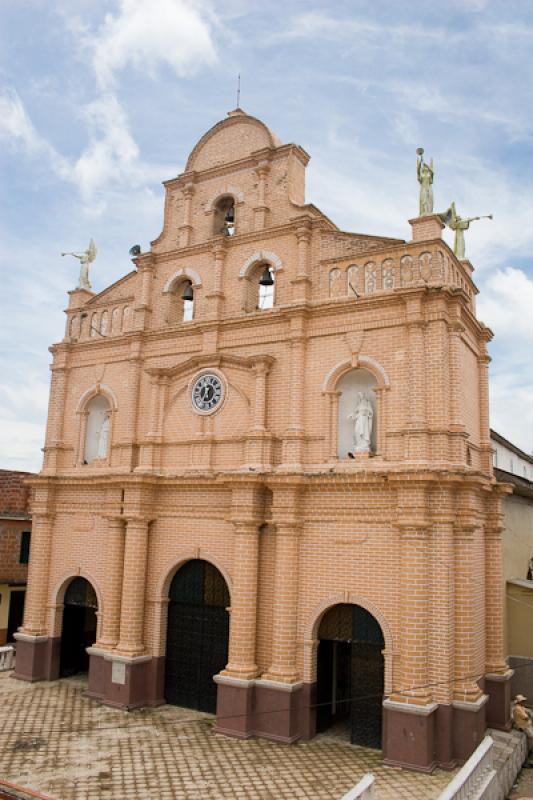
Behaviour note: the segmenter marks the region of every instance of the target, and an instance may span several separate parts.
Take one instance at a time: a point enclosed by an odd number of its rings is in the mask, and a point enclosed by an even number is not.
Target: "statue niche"
[[[109,402],[103,395],[97,395],[91,399],[86,408],[87,417],[84,456],[83,460],[85,464],[90,464],[94,461],[102,461],[107,459],[109,452],[109,443],[111,419],[111,410]]]
[[[338,408],[338,457],[344,459],[361,454],[376,453],[377,437],[376,395],[374,389],[376,385],[376,378],[368,371],[361,368],[354,368],[345,373],[337,382],[336,389],[340,394]]]

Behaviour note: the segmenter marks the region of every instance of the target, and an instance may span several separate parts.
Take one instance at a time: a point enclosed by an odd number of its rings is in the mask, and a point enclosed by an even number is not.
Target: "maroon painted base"
[[[488,694],[489,698],[487,705],[486,712],[487,725],[492,728],[505,731],[509,731],[512,727],[511,712],[512,684],[513,671],[511,669],[506,676],[496,676],[486,675],[484,682],[484,691]]]
[[[302,684],[281,689],[267,681],[227,682],[222,681],[218,683],[217,698],[217,719],[215,731],[238,738],[260,737],[275,741],[290,743],[300,739],[312,738],[315,733],[314,684]]]
[[[87,696],[99,701],[103,704],[126,710],[131,710],[147,706],[156,706],[165,703],[163,690],[164,686],[164,658],[153,658],[129,662],[121,663],[118,671],[113,672],[113,658],[99,653],[90,652],[90,659]]]
[[[20,639],[16,636],[17,641],[16,650],[16,663],[13,678],[33,682],[43,680],[54,680],[59,677],[60,659],[60,638],[51,638],[39,637],[32,640]]]
[[[428,714],[428,709],[413,711],[402,710],[400,702],[383,707],[383,722],[382,745],[385,764],[391,766],[399,766],[418,771],[429,773],[433,771],[437,764],[435,756],[435,728],[437,705],[433,703]]]

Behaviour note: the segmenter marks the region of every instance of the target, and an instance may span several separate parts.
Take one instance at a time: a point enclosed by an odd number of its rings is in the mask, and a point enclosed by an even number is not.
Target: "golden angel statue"
[[[87,249],[81,254],[73,252],[64,252],[60,254],[63,256],[70,255],[76,258],[80,261],[80,268],[79,283],[77,288],[89,290],[92,288],[89,278],[88,270],[89,264],[95,260],[98,251],[93,239],[91,238]]]

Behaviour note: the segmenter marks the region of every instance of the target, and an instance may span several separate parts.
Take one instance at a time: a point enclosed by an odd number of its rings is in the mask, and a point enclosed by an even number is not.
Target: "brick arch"
[[[390,379],[385,369],[377,360],[372,357],[364,355],[359,355],[355,364],[350,360],[343,361],[332,367],[325,377],[322,386],[322,393],[334,391],[338,381],[344,374],[353,369],[360,368],[365,369],[373,375],[377,382],[377,388],[386,388],[390,387]]]
[[[111,411],[117,411],[118,407],[118,400],[113,390],[108,385],[97,382],[84,392],[79,401],[77,406],[76,413],[80,413],[84,411],[88,403],[95,397],[102,394],[110,403]]]
[[[103,600],[103,595],[98,583],[91,572],[80,569],[76,572],[71,571],[64,573],[55,585],[51,595],[51,618],[50,622],[51,636],[56,637],[61,636],[62,630],[62,616],[64,596],[70,582],[74,579],[80,577],[88,581],[94,589],[97,599],[98,606],[96,612],[97,622],[96,641],[99,638],[104,605]]]
[[[169,278],[163,289],[163,293],[167,293],[171,291],[174,284],[177,281],[181,278],[188,278],[192,283],[195,288],[202,286],[202,280],[199,274],[194,270],[188,267],[177,269]]]
[[[156,585],[153,597],[147,601],[153,608],[152,618],[153,622],[152,629],[151,649],[154,656],[164,656],[166,652],[166,642],[168,617],[166,610],[169,600],[168,595],[171,582],[178,570],[189,561],[197,559],[206,561],[213,565],[221,574],[225,581],[230,595],[230,606],[232,594],[232,583],[229,573],[216,557],[200,548],[195,548],[184,552],[179,556],[167,562]]]
[[[317,678],[317,665],[316,661],[318,646],[318,633],[320,624],[326,612],[331,608],[339,604],[357,605],[369,612],[379,624],[383,634],[385,645],[383,652],[385,672],[384,679],[384,692],[387,696],[392,690],[392,671],[394,651],[392,631],[386,617],[378,606],[366,597],[357,593],[345,591],[328,597],[316,606],[308,617],[303,631],[304,649],[304,682],[315,682]]]
[[[236,204],[245,202],[245,196],[242,190],[237,187],[228,184],[224,189],[219,191],[208,200],[205,207],[205,212],[207,213],[212,212],[218,201],[225,197],[231,196]]]
[[[283,266],[281,259],[277,254],[271,251],[257,251],[249,257],[240,268],[239,275],[240,278],[246,278],[255,265],[259,263],[266,262],[276,271],[282,270]]]
[[[196,548],[184,553],[176,559],[167,564],[159,581],[155,593],[155,599],[164,600],[168,599],[168,593],[172,580],[179,569],[186,563],[191,560],[201,560],[209,562],[219,571],[226,582],[231,599],[232,585],[231,579],[225,567],[221,564],[217,558],[199,548]]]

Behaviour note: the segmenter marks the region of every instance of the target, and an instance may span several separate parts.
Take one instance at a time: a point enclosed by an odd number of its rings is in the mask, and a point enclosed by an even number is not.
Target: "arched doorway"
[[[81,577],[76,577],[69,583],[64,596],[64,604],[60,656],[60,677],[65,677],[80,673],[88,672],[89,662],[89,656],[85,650],[96,642],[97,619],[96,614],[98,605],[95,590],[87,580]]]
[[[321,621],[318,633],[319,643],[317,661],[317,731],[323,731],[334,725],[342,729],[343,722],[352,743],[368,747],[381,748],[382,709],[384,678],[384,661],[382,653],[384,640],[380,625],[368,611],[360,606],[348,604],[338,604],[327,611]]]
[[[217,687],[212,677],[224,669],[228,660],[229,618],[228,608],[230,601],[228,587],[221,573],[209,562],[196,559],[188,562],[179,569],[170,584],[165,671],[165,698],[168,703],[213,713],[216,709]]]

